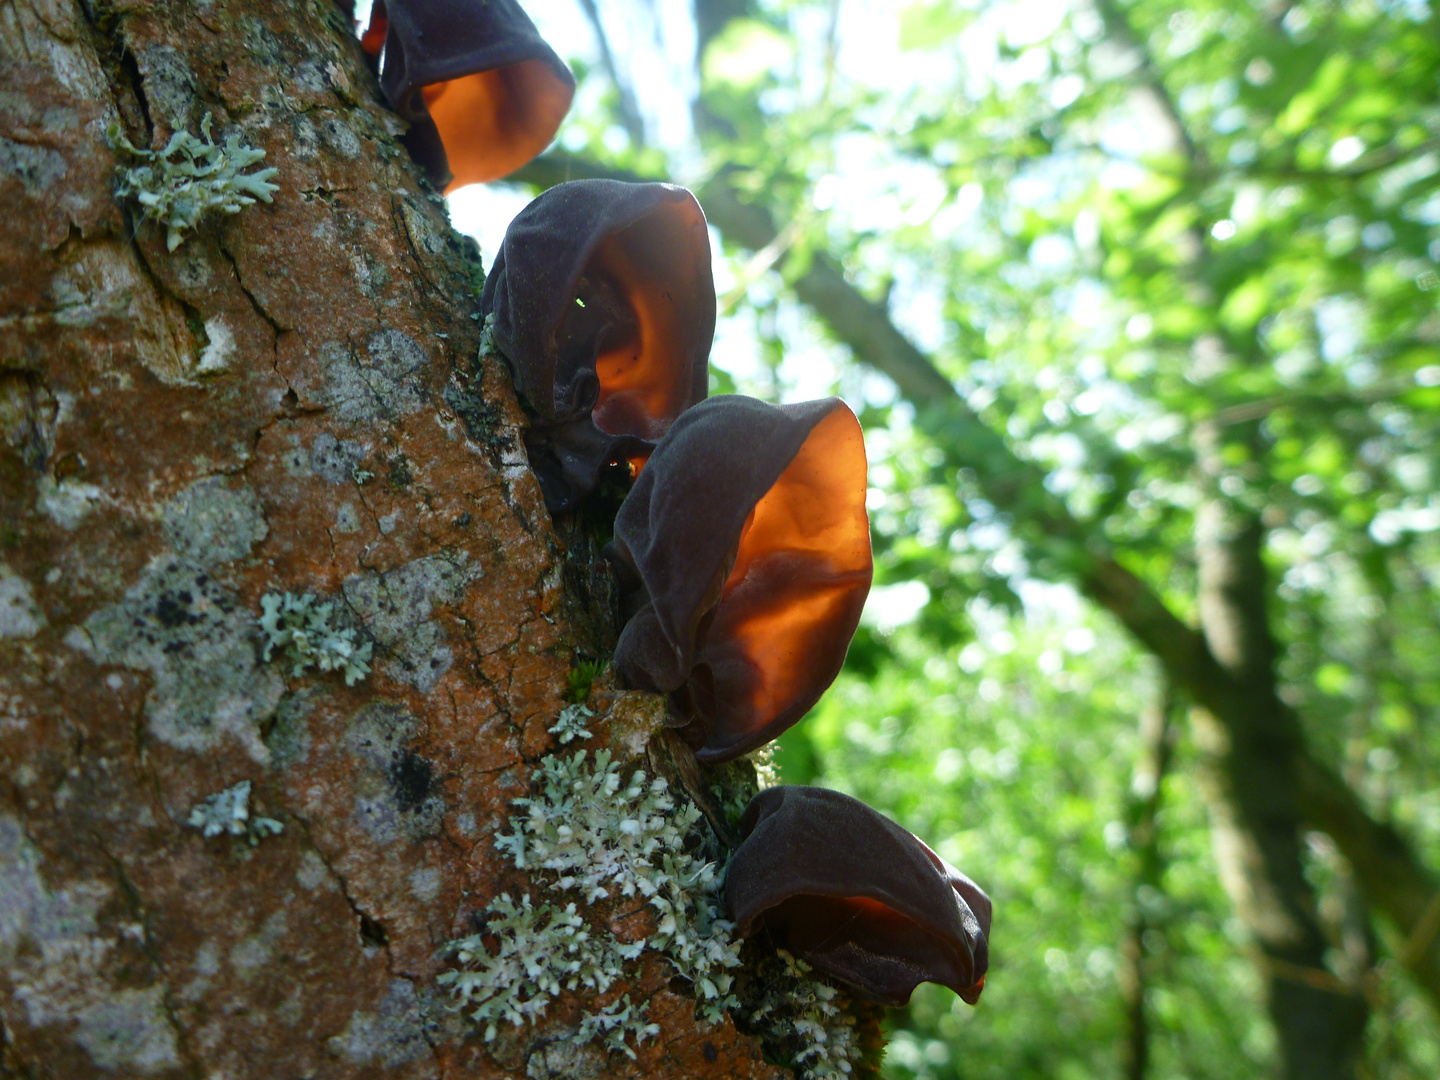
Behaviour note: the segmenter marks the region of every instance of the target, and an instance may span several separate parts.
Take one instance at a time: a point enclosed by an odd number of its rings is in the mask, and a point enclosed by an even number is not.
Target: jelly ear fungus
[[[596,485],[602,468],[617,461],[639,467],[681,412],[705,398],[716,308],[708,231],[703,213],[690,191],[670,184],[585,180],[560,184],[539,195],[511,223],[487,279],[480,308],[493,317],[492,340],[511,365],[517,389],[534,415],[525,444],[552,514],[573,508]]]
[[[902,1007],[920,981],[944,984],[971,1005],[979,1001],[987,968],[992,904],[984,892],[912,834],[850,796],[826,789],[782,786],[763,790],[749,805],[739,825],[744,838],[726,869],[726,899],[742,937],[766,931],[775,943],[877,1002]]]
[[[548,145],[569,109],[575,88],[574,76],[539,34],[516,0],[376,0],[361,45],[374,60],[383,52],[380,85],[393,110],[411,126],[401,140],[437,187],[449,191],[466,184],[500,179],[530,161]]]
[[[774,738],[804,715],[839,673],[871,582],[872,562],[865,501],[866,463],[861,429],[853,413],[839,398],[777,406],[736,395],[711,398],[682,414],[654,452],[618,513],[612,550],[620,586],[635,611],[623,628],[614,657],[616,672],[626,685],[668,694],[675,721],[706,764],[730,760]]]

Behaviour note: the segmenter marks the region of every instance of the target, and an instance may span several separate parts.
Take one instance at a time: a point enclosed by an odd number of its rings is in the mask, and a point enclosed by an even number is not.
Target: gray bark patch
[[[378,1065],[391,1068],[419,1060],[430,1055],[431,1051],[424,1034],[420,1002],[411,983],[402,979],[395,979],[390,982],[385,995],[375,1011],[355,1011],[343,1033],[328,1040],[327,1047],[331,1053],[352,1065]]]
[[[393,654],[381,667],[387,675],[428,694],[453,663],[453,652],[445,641],[444,627],[430,618],[435,607],[458,604],[469,584],[482,576],[482,569],[463,555],[454,560],[440,556],[427,556],[383,574],[365,573],[349,577],[342,586],[346,600],[365,625],[374,640]]]
[[[181,750],[200,752],[212,750],[226,737],[237,739],[256,762],[267,762],[269,754],[260,737],[260,723],[273,713],[285,689],[280,675],[257,661],[255,618],[199,564],[185,559],[166,557],[155,560],[122,601],[95,612],[83,625],[91,637],[96,661],[150,672],[155,680],[144,705],[151,736]]]
[[[309,462],[312,473],[333,484],[354,484],[356,471],[366,451],[359,443],[339,440],[329,433],[321,433],[315,439],[310,449]]]
[[[15,1002],[23,1005],[25,1021],[34,1028],[74,1024],[73,1038],[90,1054],[97,1066],[127,1075],[148,1075],[178,1065],[175,1034],[162,1007],[163,987],[115,989],[110,982],[110,962],[115,943],[99,930],[97,915],[112,898],[113,889],[102,881],[81,881],[53,889],[41,874],[43,855],[27,838],[19,819],[0,813],[0,968],[4,969]]]
[[[419,376],[429,362],[429,355],[417,341],[400,330],[379,330],[368,339],[364,356],[355,356],[343,343],[331,342],[321,347],[320,359],[324,370],[321,401],[344,421],[360,421],[404,415],[418,410],[425,399]]]
[[[7,567],[0,563],[0,638],[32,638],[45,626],[45,619],[34,599],[29,582],[15,574]]]
[[[262,540],[269,534],[258,495],[248,486],[231,487],[224,477],[215,476],[202,479],[172,498],[163,508],[164,527],[172,547],[180,554],[203,566],[211,566],[240,559],[249,554],[253,544]]]
[[[169,45],[156,44],[141,47],[137,52],[137,61],[144,78],[144,90],[151,110],[158,113],[172,129],[189,129],[196,100],[196,77],[177,49]]]
[[[149,1075],[179,1066],[175,1033],[163,1009],[163,990],[159,985],[143,990],[122,990],[85,1008],[80,1012],[74,1038],[89,1054],[95,1064],[104,1069]]]
[[[377,843],[388,844],[404,838],[415,840],[438,833],[446,809],[435,767],[412,746],[418,724],[404,708],[382,702],[368,707],[356,715],[345,735],[347,748],[361,765],[355,780],[355,821]]]
[[[55,186],[66,174],[68,166],[63,156],[55,150],[12,141],[0,137],[0,170],[17,178],[27,194],[33,198],[39,198],[53,192]]]

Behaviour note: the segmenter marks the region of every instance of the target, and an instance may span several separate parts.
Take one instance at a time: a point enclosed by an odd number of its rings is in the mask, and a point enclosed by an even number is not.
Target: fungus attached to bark
[[[610,462],[643,460],[681,412],[705,397],[716,309],[707,226],[700,206],[688,190],[670,184],[587,180],[561,184],[542,193],[511,222],[486,282],[480,309],[493,316],[492,338],[512,367],[517,388],[535,415],[525,443],[551,513],[569,509],[595,487],[601,469]]]
[[[866,461],[861,429],[853,413],[837,398],[777,407],[739,395],[712,398],[683,413],[654,452],[617,515],[613,548],[622,589],[635,612],[623,629],[613,660],[619,677],[629,686],[670,694],[673,715],[705,763],[729,760],[773,739],[804,715],[838,674],[871,583],[872,563],[866,509]]]
[[[913,835],[854,798],[827,789],[781,786],[762,791],[749,805],[739,825],[744,838],[727,868],[726,899],[741,937],[765,930],[782,946],[834,978],[889,1006],[904,1005],[920,981],[946,985],[971,1005],[979,1000],[987,967],[992,903],[982,890]]]
[[[374,58],[384,48],[380,85],[394,111],[411,125],[402,140],[435,185],[449,191],[463,185],[501,178],[533,159],[549,144],[569,108],[575,88],[574,76],[539,34],[516,0],[376,0],[361,46]]]

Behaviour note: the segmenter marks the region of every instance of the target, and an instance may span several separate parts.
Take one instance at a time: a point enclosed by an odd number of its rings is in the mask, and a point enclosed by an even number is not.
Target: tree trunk
[[[1121,1073],[1126,1080],[1146,1080],[1150,1063],[1150,1023],[1146,998],[1154,965],[1150,936],[1161,931],[1155,913],[1163,896],[1165,860],[1160,841],[1160,818],[1164,784],[1173,754],[1176,731],[1171,719],[1176,706],[1171,688],[1166,684],[1157,702],[1140,717],[1140,752],[1136,763],[1127,811],[1129,822],[1129,843],[1137,861],[1133,898],[1120,951],[1121,961],[1119,981],[1125,1020],[1125,1037],[1120,1054]]]
[[[476,260],[405,156],[343,17],[331,2],[118,3],[23,0],[0,7],[0,251],[0,973],[0,1075],[22,1077],[666,1076],[778,1076],[728,1023],[704,1030],[660,963],[646,961],[610,993],[647,1001],[661,1032],[629,1059],[568,1048],[581,997],[563,996],[542,1021],[486,1044],[436,987],[448,940],[474,930],[473,916],[500,891],[525,886],[491,843],[552,737],[577,645],[586,645],[564,549],[555,536],[517,434],[523,420],[502,366],[477,362]],[[169,253],[163,229],[116,202],[112,123],[137,147],[159,149],[209,116],[218,142],[234,132],[277,168],[275,201],[206,220]],[[264,653],[262,597],[288,592],[334,603],[325,620],[374,644],[370,675],[355,682]],[[248,780],[250,827],[209,837],[190,823],[194,808]]]
[[[1301,805],[1297,767],[1301,737],[1294,716],[1279,706],[1273,670],[1275,651],[1265,615],[1269,588],[1262,559],[1264,532],[1258,520],[1216,497],[1201,508],[1197,528],[1201,622],[1212,653],[1245,690],[1247,706],[1222,724],[1203,716],[1201,731],[1215,760],[1211,781],[1224,797],[1209,799],[1222,880],[1260,953],[1259,966],[1276,1029],[1284,1075],[1295,1080],[1353,1079],[1363,1054],[1368,1005],[1358,987],[1348,986],[1326,968],[1327,941],[1319,923],[1313,890],[1304,873]]]

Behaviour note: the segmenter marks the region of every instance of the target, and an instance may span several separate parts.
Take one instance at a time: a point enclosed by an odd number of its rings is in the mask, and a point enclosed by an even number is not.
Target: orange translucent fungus
[[[838,634],[846,638],[835,643],[842,657],[853,622],[853,609],[863,603],[872,575],[869,527],[865,507],[867,468],[862,432],[855,414],[842,406],[820,421],[771,489],[757,503],[741,535],[735,563],[723,587],[710,640],[732,640],[752,666],[747,693],[750,706],[760,717],[779,717],[814,688],[815,677],[808,659]]]
[[[388,20],[384,15],[372,14],[371,21],[360,37],[360,42],[362,49],[368,56],[378,57],[382,52],[388,31]]]
[[[548,145],[570,107],[574,89],[559,79],[550,65],[542,60],[526,60],[519,63],[423,87],[421,93],[438,130],[453,178],[445,190],[447,194],[464,185],[494,180],[511,173],[537,156]]]
[[[588,265],[589,272],[606,274],[613,280],[635,315],[635,336],[596,357],[595,370],[601,387],[592,415],[597,428],[610,434],[626,434],[657,441],[686,404],[691,381],[689,365],[682,351],[691,338],[682,323],[685,307],[700,285],[693,261],[674,258],[673,243],[657,243],[654,223],[643,221],[602,239]],[[688,220],[674,228],[674,235],[683,237],[686,227],[704,229],[704,218],[694,201],[673,207]],[[676,279],[677,269],[686,277]]]

